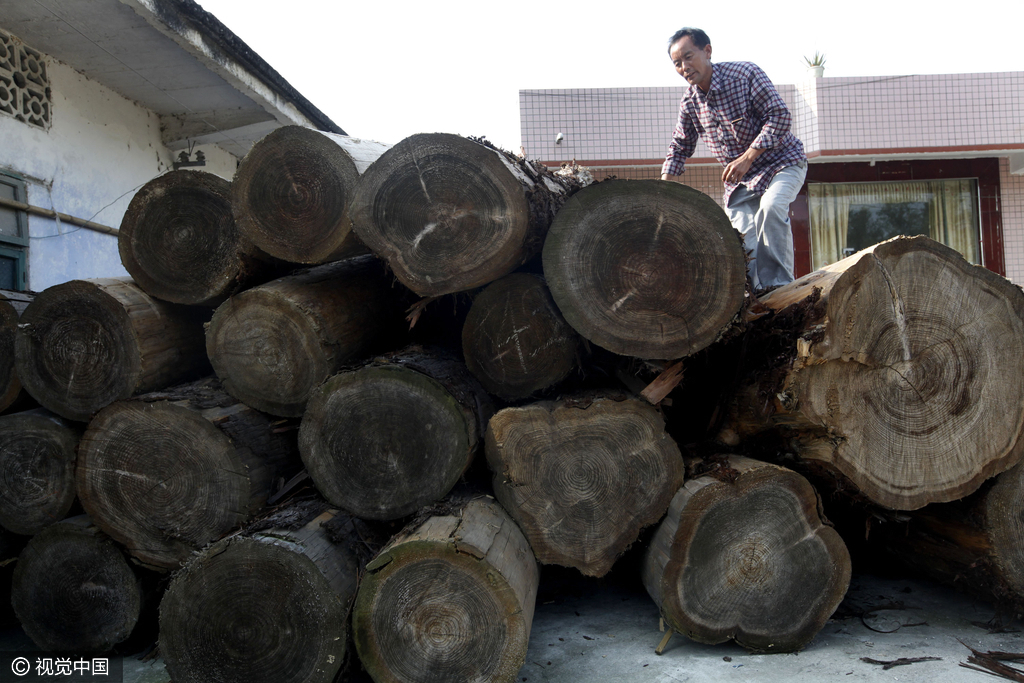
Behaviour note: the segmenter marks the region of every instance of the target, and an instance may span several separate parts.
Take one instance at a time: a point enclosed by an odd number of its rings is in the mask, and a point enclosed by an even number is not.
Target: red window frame
[[[976,178],[978,182],[980,231],[982,265],[996,273],[1005,276],[1003,237],[999,199],[1000,195],[999,160],[995,158],[973,159],[935,159],[908,161],[813,163],[809,164],[806,181],[797,198],[791,205],[791,224],[794,238],[795,276],[800,277],[811,272],[810,232],[807,183],[830,183],[929,180]]]

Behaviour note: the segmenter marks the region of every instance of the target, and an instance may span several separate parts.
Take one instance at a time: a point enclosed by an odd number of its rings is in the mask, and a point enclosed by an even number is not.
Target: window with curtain
[[[895,236],[924,234],[960,252],[971,263],[980,264],[978,189],[976,179],[851,183],[812,183],[808,185],[808,204],[810,219],[812,269],[816,270],[859,250]]]

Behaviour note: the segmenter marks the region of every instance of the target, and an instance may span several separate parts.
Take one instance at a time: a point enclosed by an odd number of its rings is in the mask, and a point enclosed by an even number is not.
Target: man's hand
[[[743,178],[756,158],[762,154],[764,150],[752,148],[748,148],[745,152],[727,165],[723,170],[722,179],[723,182],[739,183]]]
[[[665,180],[682,183],[682,175],[677,175],[661,174],[661,180]]]

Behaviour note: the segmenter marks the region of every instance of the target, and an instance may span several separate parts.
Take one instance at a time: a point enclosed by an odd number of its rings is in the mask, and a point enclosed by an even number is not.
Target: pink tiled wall
[[[1003,229],[1004,252],[1006,277],[1016,284],[1024,286],[1024,175],[1011,175],[1008,160],[1004,158],[1000,160],[1001,214]]]
[[[860,78],[821,78],[815,84],[820,142],[814,149],[837,150],[933,148],[939,147],[1020,144],[1024,139],[1021,122],[1024,118],[1024,72],[930,75]]]

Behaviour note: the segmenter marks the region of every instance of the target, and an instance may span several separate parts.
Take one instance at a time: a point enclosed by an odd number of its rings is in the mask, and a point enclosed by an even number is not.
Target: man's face
[[[670,49],[670,56],[677,72],[692,85],[696,85],[706,92],[710,86],[712,72],[711,57],[712,49],[710,44],[701,49],[695,46],[690,36],[685,36],[673,44]]]

